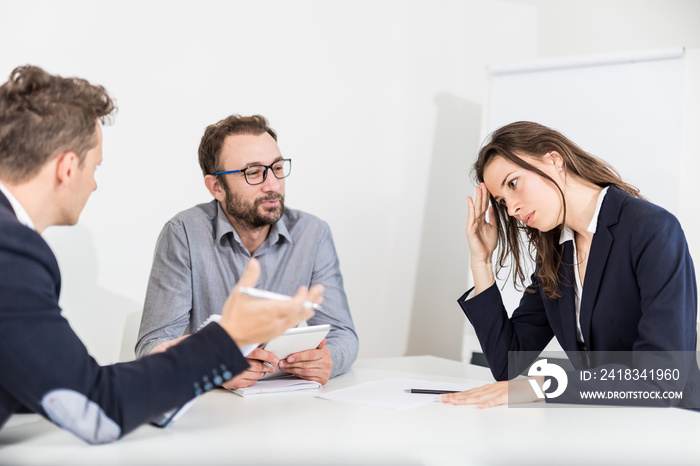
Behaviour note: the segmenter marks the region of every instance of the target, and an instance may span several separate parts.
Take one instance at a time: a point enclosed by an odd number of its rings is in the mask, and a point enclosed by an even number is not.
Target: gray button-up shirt
[[[244,270],[251,255],[225,215],[218,201],[214,200],[181,212],[166,223],[158,239],[148,286],[136,350],[137,356],[147,355],[156,345],[194,331],[212,314],[220,314],[225,301]],[[271,226],[269,235],[252,256],[259,260],[261,267],[261,276],[255,287],[289,295],[295,294],[299,286],[311,286],[320,282],[325,288],[322,309],[307,324],[331,324],[331,330],[327,337],[327,344],[333,359],[332,377],[348,371],[357,356],[358,340],[350,313],[337,257],[329,226],[317,217],[286,207],[284,213],[278,222]]]

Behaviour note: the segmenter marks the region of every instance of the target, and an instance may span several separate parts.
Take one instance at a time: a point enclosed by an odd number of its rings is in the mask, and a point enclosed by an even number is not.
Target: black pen
[[[417,394],[441,394],[456,393],[459,391],[453,390],[444,390],[424,389],[410,389],[410,393]]]

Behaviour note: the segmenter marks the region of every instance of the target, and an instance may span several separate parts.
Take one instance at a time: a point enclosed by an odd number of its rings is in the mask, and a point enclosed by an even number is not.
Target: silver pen
[[[292,300],[291,296],[281,294],[251,287],[239,287],[239,293],[249,296],[261,299],[265,299],[281,301],[285,301]],[[318,304],[310,301],[306,301],[302,304],[304,308],[311,308],[320,311],[322,307]]]

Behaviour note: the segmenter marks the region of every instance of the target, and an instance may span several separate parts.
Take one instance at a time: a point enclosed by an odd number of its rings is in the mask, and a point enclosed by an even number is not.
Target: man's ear
[[[73,152],[66,152],[56,158],[56,179],[59,184],[64,184],[74,177],[78,166],[78,156]]]
[[[221,202],[225,202],[225,192],[223,188],[216,175],[206,175],[204,179],[205,185],[214,198]]]

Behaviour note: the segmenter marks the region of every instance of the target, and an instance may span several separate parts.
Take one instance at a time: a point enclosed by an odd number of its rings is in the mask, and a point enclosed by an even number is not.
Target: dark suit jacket
[[[621,190],[611,186],[603,201],[591,247],[584,283],[580,314],[582,331],[587,352],[629,352],[674,351],[695,352],[696,346],[697,290],[693,263],[680,224],[672,214],[653,204],[630,196]],[[496,284],[466,302],[471,289],[457,301],[473,325],[493,374],[497,380],[506,380],[508,376],[508,351],[541,352],[554,335],[565,352],[575,352],[579,349],[576,338],[574,273],[572,265],[574,261],[572,242],[562,244],[563,263],[559,271],[562,283],[560,299],[549,299],[542,290],[539,279],[533,274],[532,286],[537,292],[524,294],[518,307],[508,319]],[[589,353],[593,358],[590,364],[594,367],[607,363],[630,363],[599,353]],[[585,368],[585,358],[570,358],[576,368]],[[511,368],[511,377],[526,367]]]
[[[248,363],[225,331],[217,324],[210,325],[165,353],[130,362],[101,367],[90,355],[62,315],[58,304],[61,282],[58,265],[52,251],[40,235],[19,223],[6,197],[0,194],[0,428],[14,412],[29,410],[42,415],[91,443],[100,443],[114,440],[141,424],[211,388],[247,368]]]

